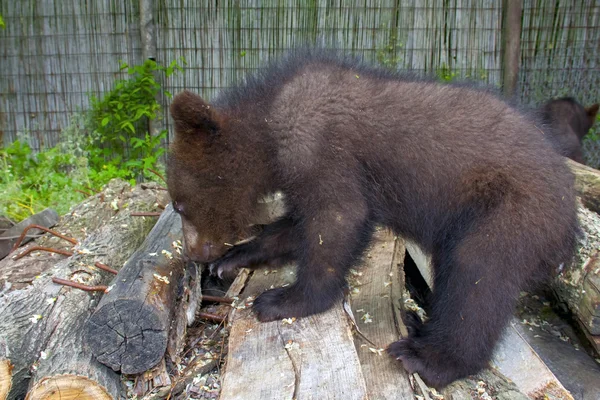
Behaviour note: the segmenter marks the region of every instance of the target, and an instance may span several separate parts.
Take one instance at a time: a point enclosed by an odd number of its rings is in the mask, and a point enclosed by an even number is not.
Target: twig
[[[133,212],[129,214],[131,215],[129,216],[142,217],[157,217],[161,215],[161,212]]]
[[[55,249],[47,247],[39,246],[34,246],[29,248],[20,254],[14,257],[15,260],[17,260],[32,252],[33,251],[45,251],[64,255],[69,257],[73,255],[73,253],[65,250]]]
[[[86,196],[87,197],[91,197],[92,195],[92,194],[79,189],[74,189],[74,191],[78,192]]]
[[[412,374],[412,375],[420,390],[425,400],[431,400],[430,393],[431,389],[427,386],[418,373],[417,373]]]
[[[192,383],[193,379],[197,376],[205,375],[211,371],[218,366],[219,361],[214,359],[203,365],[196,364],[189,366],[184,370],[181,376],[178,380],[174,382],[170,393],[167,399],[182,392],[186,388],[188,384]],[[195,362],[196,360],[191,361]]]
[[[219,315],[203,312],[199,312],[196,314],[198,318],[202,318],[205,319],[210,320],[221,323],[225,321],[225,317],[223,317]]]
[[[100,193],[100,190],[95,189],[89,186],[85,186],[86,189],[96,194]]]
[[[206,295],[202,295],[201,297],[201,301],[208,301],[217,302],[225,304],[231,304],[233,303],[233,299],[229,298],[216,296]]]
[[[95,266],[100,269],[116,275],[117,273],[118,275],[118,271],[100,262],[95,262]]]
[[[21,235],[16,235],[18,236],[0,237],[0,240],[9,240],[16,239],[21,237]],[[41,234],[33,235],[26,235],[25,238],[29,238],[34,239],[41,237],[45,234],[42,233]]]
[[[158,172],[150,168],[146,168],[146,169],[154,174],[159,177],[162,181],[166,183],[166,179]]]
[[[71,281],[59,278],[53,277],[52,280],[54,283],[66,286],[72,287],[85,291],[106,291],[108,287],[105,285],[98,285],[94,286],[86,285]]]
[[[76,239],[70,238],[48,228],[35,224],[31,224],[22,231],[21,235],[11,250],[11,253],[15,251],[18,248],[25,237],[28,230],[33,228],[41,230],[54,235],[60,238],[68,241],[74,245],[78,243]]]

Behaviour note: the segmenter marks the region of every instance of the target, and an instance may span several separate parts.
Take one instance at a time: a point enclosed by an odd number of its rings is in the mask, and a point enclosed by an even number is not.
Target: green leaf
[[[102,118],[101,126],[104,127],[110,122],[110,118],[109,116]]]
[[[129,121],[125,121],[122,126],[129,129],[131,133],[135,133],[135,129],[131,122]]]

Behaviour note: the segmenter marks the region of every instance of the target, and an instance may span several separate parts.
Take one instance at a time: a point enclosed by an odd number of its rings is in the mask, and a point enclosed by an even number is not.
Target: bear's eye
[[[173,207],[175,211],[179,214],[183,214],[184,212],[184,208],[182,203],[175,201],[173,201]]]

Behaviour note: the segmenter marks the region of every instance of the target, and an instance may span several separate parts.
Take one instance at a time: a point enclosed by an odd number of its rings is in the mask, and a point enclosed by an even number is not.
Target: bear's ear
[[[599,110],[599,104],[597,103],[585,108],[586,112],[590,118],[592,122],[593,123]]]
[[[175,124],[176,134],[212,134],[217,132],[220,128],[220,116],[212,107],[199,96],[189,91],[184,91],[174,97],[170,107],[170,112]]]

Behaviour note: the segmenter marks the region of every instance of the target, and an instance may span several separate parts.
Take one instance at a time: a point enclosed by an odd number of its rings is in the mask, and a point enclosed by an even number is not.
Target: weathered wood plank
[[[401,305],[397,303],[402,301],[403,273],[404,245],[401,240],[394,240],[394,236],[387,231],[381,230],[376,233],[371,246],[363,263],[352,281],[356,288],[351,295],[351,306],[360,332],[377,347],[374,348],[359,335],[355,335],[355,342],[370,400],[412,399],[414,396],[407,373],[400,363],[381,350],[401,337],[402,322],[396,312]]]
[[[46,209],[20,222],[4,232],[0,237],[0,259],[1,259],[8,255],[18,239],[18,237],[27,226],[34,224],[49,228],[55,225],[58,221],[59,217],[56,211],[47,207]],[[43,232],[38,229],[31,229],[21,243],[24,244],[32,240],[32,238]]]
[[[367,399],[367,392],[358,357],[355,351],[350,325],[341,303],[329,311],[322,314],[296,320],[290,323],[279,321],[264,323],[258,322],[245,301],[241,306],[246,308],[236,309],[232,318],[232,328],[229,340],[229,350],[221,394],[223,400],[242,399],[246,400],[261,399]],[[258,270],[254,273],[240,299],[251,299],[270,287],[290,283],[295,279],[292,267],[287,267],[275,272]]]
[[[566,400],[572,400],[573,398],[527,342],[512,325],[519,323],[514,317],[505,331],[504,336],[496,348],[492,362],[502,374],[511,379],[522,392],[533,398],[537,398],[534,394],[545,394],[546,388],[552,388],[551,392],[547,393],[550,396],[552,393],[561,395],[557,397],[546,397],[550,399],[554,398]]]

